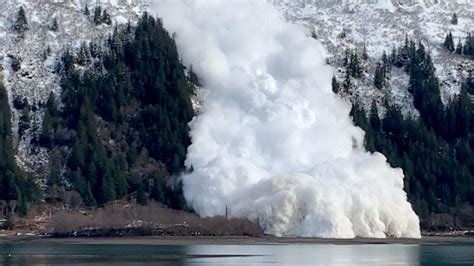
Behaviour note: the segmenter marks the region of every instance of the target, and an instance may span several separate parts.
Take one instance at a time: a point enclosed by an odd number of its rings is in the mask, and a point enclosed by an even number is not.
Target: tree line
[[[186,207],[182,193],[181,184],[172,182],[171,177],[184,171],[184,163],[187,147],[191,144],[188,125],[194,115],[190,99],[193,92],[193,87],[178,56],[174,41],[163,27],[161,21],[145,14],[134,29],[130,24],[122,29],[116,29],[103,45],[97,43],[83,44],[76,55],[67,50],[63,55],[57,71],[61,78],[62,93],[58,99],[52,93],[46,105],[42,131],[39,141],[41,145],[50,149],[53,154],[65,146],[70,150],[65,159],[52,166],[49,185],[53,187],[63,187],[77,191],[86,206],[99,205],[134,194],[137,200],[145,204],[149,197],[175,208],[182,209]],[[65,173],[59,177],[52,173],[58,172],[57,167],[64,167]],[[86,70],[80,70],[79,66],[84,66]],[[63,106],[59,107],[59,101]]]
[[[391,165],[403,169],[406,177],[405,186],[410,201],[426,226],[428,217],[434,213],[444,213],[459,218],[461,224],[472,226],[471,217],[462,210],[474,204],[474,133],[474,110],[472,94],[474,90],[474,82],[472,70],[463,82],[460,94],[456,96],[445,106],[441,99],[440,86],[430,54],[421,42],[417,44],[407,38],[404,44],[394,51],[391,56],[384,55],[377,68],[374,83],[375,87],[385,81],[384,77],[390,67],[403,68],[409,77],[409,92],[413,95],[415,108],[421,113],[419,117],[405,117],[398,107],[384,103],[386,112],[382,118],[376,103],[367,111],[356,102],[353,106],[351,114],[356,124],[366,131],[365,144],[368,150],[373,152],[377,151],[386,155]],[[333,79],[333,86],[338,86],[338,81]]]
[[[5,88],[1,82],[0,85],[0,168],[0,209],[3,213],[0,214],[9,218],[16,213],[22,215],[26,214],[29,203],[39,201],[39,190],[32,178],[28,178],[25,174],[21,172],[16,163],[14,156],[13,141],[12,137],[11,112],[9,105],[7,93]]]
[[[29,203],[34,203],[41,199],[66,202],[70,207],[79,206],[93,207],[126,197],[135,199],[139,204],[146,204],[151,199],[176,209],[187,209],[181,183],[175,177],[187,170],[184,165],[187,148],[191,143],[188,124],[195,115],[190,99],[198,82],[196,74],[184,67],[180,60],[174,40],[164,28],[160,20],[144,14],[136,26],[128,25],[117,27],[109,37],[88,43],[83,43],[77,51],[69,49],[62,54],[55,71],[60,78],[61,94],[51,93],[47,102],[40,106],[44,111],[42,128],[32,144],[46,148],[50,155],[49,172],[45,178],[45,186],[41,193],[34,179],[21,172],[15,161],[12,140],[11,112],[4,87],[0,87],[0,200],[11,207],[6,209],[11,213],[16,210],[25,215]],[[97,9],[94,13],[101,23],[107,23],[107,12]],[[27,30],[26,18],[21,8],[19,20],[25,26],[17,26],[19,30]],[[15,98],[15,106],[21,110],[30,108],[26,102]]]
[[[458,45],[455,45],[453,36],[451,32],[448,32],[448,33],[445,38],[445,40],[443,44],[444,48],[451,52],[461,55],[465,55],[470,57],[474,57],[474,38],[470,32],[466,35],[464,43],[460,37],[457,44]]]

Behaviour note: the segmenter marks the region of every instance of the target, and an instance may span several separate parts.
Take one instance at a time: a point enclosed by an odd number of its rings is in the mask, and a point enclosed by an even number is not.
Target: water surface
[[[467,265],[474,265],[474,244],[426,245],[379,244],[340,245],[322,244],[290,244],[268,245],[149,245],[71,244],[42,243],[21,243],[17,244],[0,244],[0,265],[152,265],[444,265],[448,264]]]

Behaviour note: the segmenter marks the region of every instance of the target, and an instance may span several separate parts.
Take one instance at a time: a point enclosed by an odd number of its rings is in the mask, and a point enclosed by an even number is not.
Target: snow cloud
[[[285,22],[267,0],[150,0],[151,11],[162,18],[165,28],[175,35],[179,51],[185,63],[192,66],[202,80],[203,88],[199,93],[202,103],[200,113],[191,123],[192,144],[189,148],[186,164],[193,167],[193,173],[183,176],[184,190],[187,201],[201,216],[224,215],[227,206],[230,216],[247,218],[260,224],[266,233],[281,236],[325,237],[342,238],[365,237],[420,237],[419,220],[412,208],[403,189],[403,170],[391,168],[383,155],[369,153],[363,149],[363,132],[351,123],[349,104],[336,97],[331,90],[332,69],[324,64],[322,45],[307,37],[303,28]]]

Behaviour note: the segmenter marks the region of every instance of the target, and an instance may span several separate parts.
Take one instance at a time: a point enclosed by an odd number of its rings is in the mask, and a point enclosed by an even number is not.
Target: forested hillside
[[[100,207],[111,201],[123,199],[145,205],[152,200],[175,209],[188,210],[178,176],[193,169],[185,169],[184,163],[188,147],[191,143],[188,124],[195,116],[191,100],[199,83],[198,76],[181,64],[174,38],[164,29],[161,21],[145,13],[136,24],[117,24],[112,34],[64,51],[57,62],[55,73],[59,79],[60,90],[52,90],[47,103],[29,103],[27,99],[16,97],[10,106],[6,89],[0,83],[0,206],[4,216],[25,215],[31,205],[38,203],[62,204],[68,209]],[[413,106],[416,112],[408,113],[386,98],[381,101],[374,101],[370,109],[353,97],[352,118],[366,132],[365,144],[368,151],[384,153],[393,167],[401,167],[405,174],[405,190],[416,212],[421,218],[423,229],[445,229],[474,227],[474,84],[473,69],[464,72],[471,73],[457,83],[462,84],[460,94],[450,98],[443,98],[440,81],[429,49],[422,43],[407,39],[389,54],[384,53],[373,71],[365,62],[371,59],[365,46],[362,51],[346,50],[342,64],[343,75],[333,78],[333,91],[343,96],[351,96],[364,79],[373,79],[368,83],[381,93],[387,93],[393,73],[409,76],[408,92],[413,98]],[[28,130],[32,137],[29,144],[33,151],[43,149],[48,156],[46,174],[40,173],[36,176],[21,170],[14,157],[18,153],[14,138],[16,132],[20,140]],[[473,39],[471,33],[457,42],[449,32],[443,45],[448,55],[472,61]],[[82,15],[99,27],[112,24],[109,13],[99,7],[89,11],[87,6]],[[12,28],[21,40],[28,31],[28,17],[21,8]],[[12,71],[22,73],[21,59],[10,56]],[[61,20],[54,19],[48,30],[54,32],[61,28]],[[19,121],[17,126],[12,123],[12,113],[16,113]],[[46,47],[44,58],[52,51]],[[45,114],[38,120],[37,113]]]
[[[138,201],[145,203],[148,197],[176,208],[184,208],[185,204],[180,189],[180,183],[172,184],[169,177],[184,170],[184,163],[187,147],[190,143],[188,124],[194,115],[190,99],[194,89],[187,79],[184,68],[180,62],[174,41],[163,28],[160,21],[145,14],[135,29],[128,25],[125,29],[117,29],[107,41],[104,49],[96,43],[84,44],[76,56],[66,50],[58,67],[61,78],[62,94],[59,99],[63,106],[59,109],[55,95],[51,95],[47,105],[40,142],[44,146],[49,148],[55,155],[48,184],[48,188],[65,187],[77,191],[86,206],[93,206],[136,193]],[[58,168],[65,165],[65,172],[57,177]],[[57,197],[55,190],[51,190],[50,197]],[[64,153],[62,148],[70,148],[70,152]]]
[[[14,159],[14,151],[12,143],[11,120],[11,111],[9,107],[6,91],[2,84],[0,82],[0,208],[4,213],[0,213],[0,217],[4,215],[8,217],[17,212],[22,215],[26,214],[28,206],[28,202],[33,202],[38,200],[39,194],[36,184],[31,178],[27,178],[18,168]]]
[[[352,115],[356,124],[366,131],[366,146],[368,150],[382,152],[393,166],[402,168],[406,176],[405,185],[409,198],[421,220],[424,228],[446,227],[441,229],[472,227],[474,223],[472,208],[474,201],[474,130],[474,102],[472,96],[474,89],[474,82],[472,70],[467,78],[462,81],[461,93],[453,98],[445,106],[442,101],[439,82],[432,61],[430,53],[421,42],[417,44],[412,40],[408,39],[389,56],[383,55],[375,71],[374,86],[378,89],[382,89],[391,77],[392,68],[402,69],[409,75],[409,92],[413,95],[415,108],[419,111],[419,117],[404,116],[400,109],[385,102],[378,105],[375,101],[368,112],[356,102],[353,104]],[[362,71],[361,63],[353,53],[349,52],[346,67],[346,80],[339,82],[333,79],[333,90],[351,94],[351,80],[360,78]],[[386,110],[382,114],[379,110],[379,106]]]
[[[179,59],[174,41],[158,20],[145,13],[136,26],[127,25],[115,28],[114,34],[105,39],[82,44],[78,51],[66,50],[56,68],[62,90],[60,95],[51,94],[46,104],[41,107],[45,109],[41,132],[33,143],[47,149],[51,157],[50,170],[43,183],[38,184],[19,170],[15,162],[12,141],[9,106],[4,88],[0,87],[0,137],[0,158],[1,199],[11,206],[11,212],[18,210],[22,215],[26,212],[28,204],[38,199],[38,193],[30,193],[41,188],[45,200],[50,203],[65,202],[69,208],[100,206],[110,201],[130,197],[145,205],[151,199],[177,209],[186,208],[180,181],[171,177],[185,171],[184,164],[187,148],[190,143],[188,124],[195,114],[190,100],[195,88],[187,76],[196,76],[184,68]],[[18,110],[29,109],[27,102],[15,101]]]

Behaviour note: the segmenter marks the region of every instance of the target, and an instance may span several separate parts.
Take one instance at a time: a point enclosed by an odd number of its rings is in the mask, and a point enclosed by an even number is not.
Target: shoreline
[[[232,236],[230,237],[210,237],[202,236],[198,237],[190,236],[153,236],[133,237],[129,236],[123,237],[101,237],[79,238],[56,238],[45,236],[9,236],[7,237],[0,237],[0,244],[49,244],[72,245],[157,245],[260,245],[304,245],[309,244],[332,245],[386,245],[390,244],[399,245],[442,245],[463,244],[474,245],[474,237],[454,236],[424,236],[420,239],[401,239],[394,238],[380,239],[366,238],[344,239],[306,238],[282,238],[269,236],[257,237]]]

